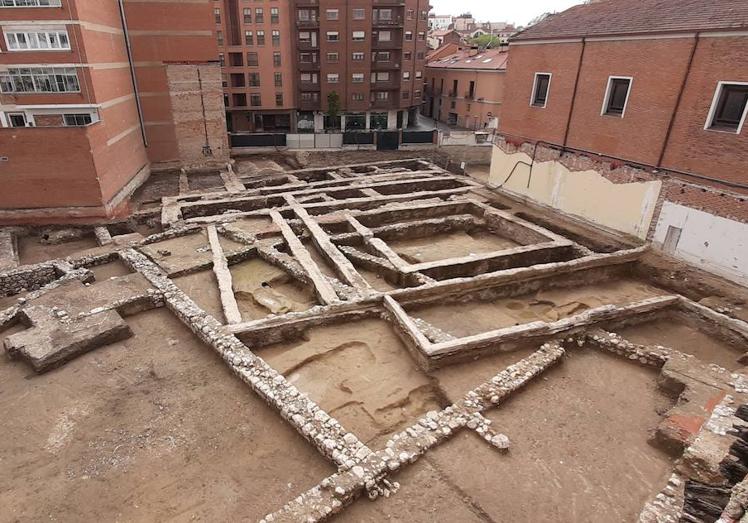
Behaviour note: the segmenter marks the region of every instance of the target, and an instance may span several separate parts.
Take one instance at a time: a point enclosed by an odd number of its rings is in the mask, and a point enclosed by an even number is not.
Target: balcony
[[[372,23],[372,27],[403,27],[403,21],[402,17],[394,17],[390,19],[374,19]]]
[[[375,100],[370,103],[370,107],[373,109],[400,109],[396,98],[391,98],[386,100]]]
[[[385,81],[379,81],[371,83],[371,90],[378,90],[383,91],[387,90],[400,89],[401,83],[399,76],[396,78]]]
[[[319,26],[319,20],[298,20],[297,18],[296,24],[298,28],[305,29],[311,29],[318,28]]]
[[[451,90],[448,92],[448,96],[451,98],[456,98],[457,96],[457,92],[455,90]]]
[[[299,41],[297,44],[297,49],[300,51],[307,51],[318,50],[319,48],[318,44],[314,44],[310,41]]]
[[[377,50],[387,50],[402,49],[403,45],[401,38],[396,40],[384,41],[379,40],[372,42],[372,49]]]
[[[371,67],[372,71],[384,71],[399,70],[401,66],[400,63],[390,61],[384,62],[372,62]]]
[[[307,111],[320,110],[321,108],[320,100],[299,100],[299,109],[302,110]]]
[[[321,90],[320,85],[319,83],[307,82],[300,81],[299,83],[299,87],[300,91],[309,92],[314,92],[319,91]]]
[[[320,62],[298,62],[298,67],[301,72],[314,72],[320,70]]]
[[[468,100],[474,100],[475,98],[475,93],[473,92],[466,92],[464,96],[465,99]]]

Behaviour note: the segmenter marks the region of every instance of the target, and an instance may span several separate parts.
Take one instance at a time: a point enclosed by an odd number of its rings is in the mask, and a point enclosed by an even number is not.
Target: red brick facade
[[[586,41],[521,41],[511,45],[510,64],[507,74],[506,99],[515,101],[505,105],[500,130],[507,136],[539,140],[641,164],[694,174],[740,184],[748,184],[748,128],[739,133],[704,130],[718,81],[748,82],[748,35],[732,37],[715,34],[703,34],[697,39],[694,34],[654,35],[638,38],[591,38]],[[609,76],[632,77],[629,97],[623,117],[601,115]],[[544,108],[530,105],[534,78],[536,72],[552,73],[547,103]]]

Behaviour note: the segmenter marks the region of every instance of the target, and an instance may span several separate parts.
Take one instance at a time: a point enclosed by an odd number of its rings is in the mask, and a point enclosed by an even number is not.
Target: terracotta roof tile
[[[623,35],[670,32],[748,29],[748,0],[603,0],[599,2],[575,6],[560,13],[554,14],[514,36],[513,41],[611,35]]]

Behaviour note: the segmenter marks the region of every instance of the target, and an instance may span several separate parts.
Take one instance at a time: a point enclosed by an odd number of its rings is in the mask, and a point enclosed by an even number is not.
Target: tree
[[[470,40],[470,44],[477,47],[482,48],[488,49],[497,47],[501,44],[501,39],[496,35],[485,34],[474,38]]]
[[[337,118],[340,114],[341,110],[340,101],[340,97],[335,90],[328,94],[327,99],[328,106],[327,111],[327,116],[333,119]]]

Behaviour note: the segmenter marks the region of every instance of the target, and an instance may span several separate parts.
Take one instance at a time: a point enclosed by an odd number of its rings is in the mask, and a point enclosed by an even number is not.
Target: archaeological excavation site
[[[327,163],[304,166],[259,156],[238,158],[222,170],[155,174],[138,191],[128,220],[93,225],[7,227],[0,229],[0,338],[6,356],[0,364],[3,437],[0,446],[0,521],[238,521],[291,522],[337,521],[494,522],[582,521],[703,522],[748,520],[748,311],[747,289],[665,256],[639,240],[606,231],[510,197],[470,175],[414,153],[396,160],[373,154],[364,162],[330,153]]]

